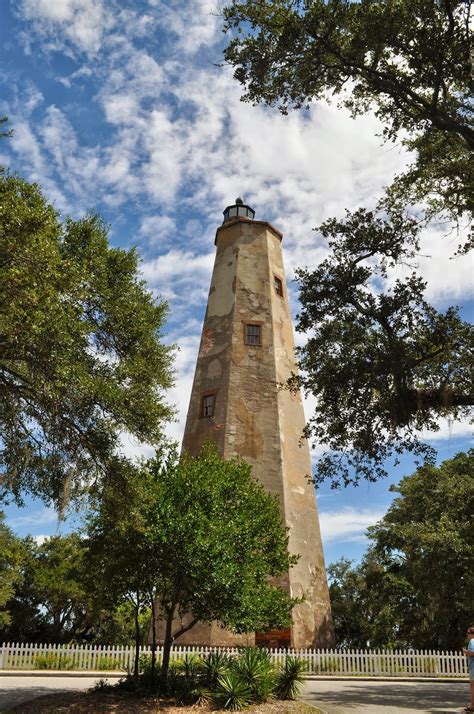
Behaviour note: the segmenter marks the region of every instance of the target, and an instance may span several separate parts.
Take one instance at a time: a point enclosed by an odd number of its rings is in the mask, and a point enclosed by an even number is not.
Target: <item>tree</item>
[[[388,271],[401,260],[409,260],[408,245],[413,256],[417,248],[419,223],[398,213],[383,219],[366,210],[360,209],[340,221],[331,219],[318,228],[321,234],[328,241],[330,254],[314,271],[297,270],[302,306],[297,328],[309,333],[308,341],[299,351],[299,362],[303,372],[293,379],[293,385],[318,396],[318,410],[306,427],[307,435],[312,434],[329,449],[318,462],[315,478],[318,483],[329,477],[334,486],[357,482],[361,476],[371,481],[387,474],[383,462],[390,456],[407,450],[428,458],[433,456],[432,450],[419,438],[420,429],[439,430],[437,416],[459,418],[467,414],[469,406],[474,404],[474,392],[472,388],[473,327],[461,319],[455,307],[441,313],[428,304],[423,296],[426,284],[414,271],[405,279],[396,279],[390,291],[382,292],[378,286],[387,283]]]
[[[4,518],[3,513],[0,512],[0,628],[7,627],[11,620],[11,615],[9,611],[8,604],[22,580],[21,564],[22,560],[22,551],[21,542],[3,522]]]
[[[162,676],[166,682],[171,645],[199,621],[218,621],[226,628],[239,633],[287,626],[294,602],[284,590],[268,581],[283,574],[297,560],[287,552],[288,541],[277,500],[266,493],[261,485],[252,479],[249,466],[241,460],[223,461],[208,444],[199,456],[192,458],[185,454],[178,460],[173,450],[165,458],[163,452],[150,460],[129,479],[125,480],[120,492],[114,489],[103,494],[97,515],[92,519],[89,528],[91,548],[97,553],[105,581],[122,587],[123,592],[143,592],[152,606],[154,639],[158,619],[164,620],[164,641]]]
[[[98,216],[61,221],[59,215],[46,201],[37,186],[1,171],[0,184],[0,468],[3,497],[10,492],[21,504],[22,492],[28,492],[59,503],[101,478],[116,454],[121,431],[129,431],[140,440],[152,443],[159,441],[163,420],[170,418],[170,410],[164,400],[164,390],[171,385],[171,350],[159,341],[167,309],[165,302],[156,302],[139,276],[137,253],[109,247],[106,226]]]
[[[391,490],[399,494],[382,520],[368,530],[372,543],[360,565],[352,569],[349,561],[340,561],[329,568],[332,612],[338,641],[352,647],[382,646],[452,649],[459,649],[462,643],[466,624],[472,616],[472,593],[474,586],[472,567],[472,554],[474,550],[474,537],[470,523],[473,505],[474,449],[467,454],[461,453],[438,466],[422,466]]]
[[[3,563],[8,564],[1,572],[0,640],[7,641],[51,642],[55,643],[68,642],[129,645],[135,638],[133,614],[127,602],[115,602],[104,597],[104,586],[101,573],[91,571],[87,540],[78,533],[51,537],[39,545],[30,537],[18,539],[4,527],[0,531],[0,539],[6,532],[7,540],[2,540]],[[142,645],[149,620],[149,611],[140,614],[138,624],[140,641]]]
[[[11,594],[8,605],[11,615],[10,621],[2,636],[11,640],[46,641],[57,643],[75,640],[83,641],[94,621],[94,592],[87,582],[84,560],[86,545],[77,532],[62,536],[52,536],[38,546],[30,536],[22,541],[21,581]]]
[[[403,143],[416,156],[413,164],[393,182],[373,212],[360,208],[343,220],[332,219],[318,228],[323,240],[329,239],[330,255],[317,270],[299,270],[302,310],[297,329],[311,334],[300,354],[301,377],[289,382],[319,397],[316,413],[305,429],[330,447],[318,464],[315,481],[330,477],[333,486],[365,479],[375,480],[386,473],[382,461],[405,450],[432,459],[434,451],[420,441],[418,429],[436,429],[438,416],[461,418],[474,399],[468,364],[471,354],[469,328],[453,306],[442,315],[423,298],[425,283],[414,270],[409,278],[387,285],[387,269],[412,259],[417,252],[419,227],[435,216],[453,218],[460,224],[472,205],[474,131],[469,96],[471,76],[469,26],[471,2],[464,0],[361,0],[286,0],[254,2],[233,2],[224,9],[225,29],[236,31],[223,54],[236,71],[234,75],[247,89],[244,99],[278,106],[282,112],[335,96],[355,116],[373,109],[382,123],[384,139]],[[416,207],[417,223],[409,214],[409,205],[421,203],[425,208]],[[470,248],[468,240],[461,250]]]
[[[472,125],[470,41],[471,0],[361,0],[288,0],[234,1],[223,9],[226,30],[237,30],[224,52],[225,60],[235,68],[235,78],[247,88],[243,99],[279,106],[282,112],[309,105],[313,99],[329,99],[334,96],[355,115],[365,113],[372,108],[384,126],[383,133],[387,140],[401,140],[417,157],[408,177],[398,179],[392,190],[392,197],[405,202],[432,194],[433,210],[443,209],[457,218],[472,205],[473,170],[470,154],[474,148],[474,131]]]

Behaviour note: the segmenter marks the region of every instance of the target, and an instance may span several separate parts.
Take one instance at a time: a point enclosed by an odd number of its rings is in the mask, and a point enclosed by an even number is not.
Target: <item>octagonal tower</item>
[[[196,455],[206,440],[213,440],[222,458],[243,457],[252,467],[252,474],[270,493],[278,496],[284,521],[289,529],[289,549],[291,554],[300,554],[299,561],[280,582],[293,597],[305,596],[304,602],[293,609],[291,629],[266,635],[236,636],[215,625],[197,625],[180,639],[179,644],[219,645],[265,643],[272,646],[315,647],[332,647],[334,639],[325,567],[314,488],[310,480],[311,464],[308,444],[301,438],[305,421],[301,396],[280,387],[296,370],[294,339],[281,248],[282,234],[267,221],[254,220],[254,211],[237,198],[235,204],[224,209],[224,222],[217,230],[215,239],[216,255],[183,441],[183,450]]]

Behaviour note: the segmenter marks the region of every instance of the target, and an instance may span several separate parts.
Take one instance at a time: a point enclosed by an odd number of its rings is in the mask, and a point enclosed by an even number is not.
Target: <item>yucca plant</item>
[[[214,696],[213,690],[212,690],[204,684],[200,684],[192,690],[194,701],[196,705],[208,710]],[[217,681],[216,684],[217,687]]]
[[[267,650],[258,648],[244,648],[240,655],[233,663],[233,669],[238,675],[249,687],[251,691],[253,701],[259,702],[263,702],[272,697],[273,692],[276,680],[276,672],[269,653]]]
[[[231,662],[232,658],[228,655],[217,651],[209,653],[202,661],[200,668],[205,685],[211,689],[214,689],[217,684],[218,678],[223,675],[228,673],[231,667]]]
[[[278,699],[283,700],[295,700],[301,692],[304,674],[307,670],[307,663],[300,658],[288,655],[285,659],[284,663],[280,668],[278,672],[275,688],[275,693]]]
[[[201,674],[204,662],[200,656],[193,654],[187,654],[181,659],[177,660],[176,665],[177,671],[183,674],[188,681],[196,682]]]
[[[240,711],[246,708],[252,701],[252,691],[246,682],[235,672],[230,672],[219,677],[217,683],[213,696],[213,700],[216,706],[226,710],[236,711]]]

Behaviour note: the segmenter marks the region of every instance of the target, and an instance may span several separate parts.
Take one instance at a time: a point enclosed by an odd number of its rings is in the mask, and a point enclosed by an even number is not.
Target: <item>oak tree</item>
[[[331,606],[338,642],[349,647],[407,647],[458,650],[462,646],[466,625],[472,616],[472,593],[474,586],[472,567],[474,537],[470,524],[473,505],[474,450],[443,462],[440,466],[424,465],[391,489],[397,496],[385,515],[376,525],[367,530],[372,543],[359,565],[353,566],[345,559],[329,567]]]
[[[328,242],[329,256],[314,270],[297,270],[302,307],[297,327],[308,334],[307,343],[298,350],[302,372],[291,383],[318,397],[318,409],[306,426],[306,434],[315,436],[327,449],[316,465],[315,482],[329,479],[333,486],[357,482],[361,477],[374,480],[386,474],[385,460],[406,451],[428,458],[433,456],[433,451],[420,436],[421,429],[439,430],[439,416],[457,419],[466,416],[474,401],[472,362],[474,355],[474,328],[460,317],[458,309],[452,307],[440,313],[423,297],[426,284],[412,269],[405,278],[393,278],[393,269],[400,260],[407,262],[417,252],[419,223],[400,214],[382,217],[360,208],[342,220],[331,219],[319,227],[319,234]]]
[[[4,516],[0,511],[0,630],[10,624],[11,618],[9,603],[13,597],[16,590],[22,581],[22,569],[23,551],[21,541],[4,522]]]
[[[470,156],[474,148],[474,130],[472,125],[470,37],[471,0],[361,0],[263,0],[259,2],[235,0],[224,8],[225,29],[234,32],[224,53],[226,61],[235,68],[235,78],[246,87],[245,100],[278,106],[285,114],[289,109],[309,106],[313,100],[335,98],[355,116],[372,109],[381,121],[385,139],[400,141],[415,154],[415,161],[407,175],[399,177],[392,188],[391,198],[399,201],[429,199],[434,210],[445,209],[450,215],[458,217],[472,205],[473,166]]]
[[[120,446],[120,432],[128,431],[142,441],[156,443],[160,439],[163,422],[171,416],[165,401],[165,391],[172,382],[171,366],[172,352],[159,338],[168,308],[164,302],[155,300],[139,275],[139,259],[136,251],[113,248],[108,243],[108,228],[95,214],[78,220],[61,219],[57,212],[44,198],[38,186],[2,171],[0,177],[0,491],[2,497],[12,495],[20,503],[24,492],[40,496],[57,504],[101,479]]]
[[[282,112],[307,107],[315,100],[336,100],[355,116],[372,110],[380,120],[384,139],[404,143],[415,159],[387,190],[374,213],[360,208],[343,219],[332,219],[318,229],[329,250],[329,256],[315,271],[310,266],[299,271],[302,310],[297,328],[310,334],[300,354],[301,377],[292,381],[318,397],[316,413],[306,428],[329,448],[317,467],[316,480],[329,477],[334,485],[358,480],[361,476],[373,480],[385,474],[383,460],[406,449],[429,458],[434,452],[420,440],[419,429],[437,429],[439,416],[462,418],[474,401],[469,361],[472,357],[472,334],[454,306],[440,314],[424,297],[425,283],[414,268],[409,278],[389,284],[387,269],[416,257],[420,224],[442,216],[457,220],[459,227],[472,210],[474,132],[470,96],[472,86],[469,31],[471,0],[361,0],[284,0],[256,2],[235,0],[224,8],[225,29],[233,34],[223,54],[246,90],[243,99],[277,106]],[[469,238],[461,248],[470,248]]]

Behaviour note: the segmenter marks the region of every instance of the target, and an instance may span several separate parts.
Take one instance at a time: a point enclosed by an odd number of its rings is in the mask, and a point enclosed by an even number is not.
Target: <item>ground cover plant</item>
[[[204,658],[192,655],[172,661],[169,666],[168,676],[154,681],[152,670],[151,659],[141,661],[142,669],[139,678],[129,675],[114,685],[98,684],[101,690],[113,690],[135,693],[139,696],[155,694],[159,696],[167,696],[178,704],[187,705],[197,704],[222,710],[241,711],[255,704],[261,704],[275,700],[295,700],[300,693],[306,663],[296,657],[287,656],[282,664],[276,666],[267,650],[258,648],[242,648],[238,656],[231,657],[221,653],[212,653]]]

